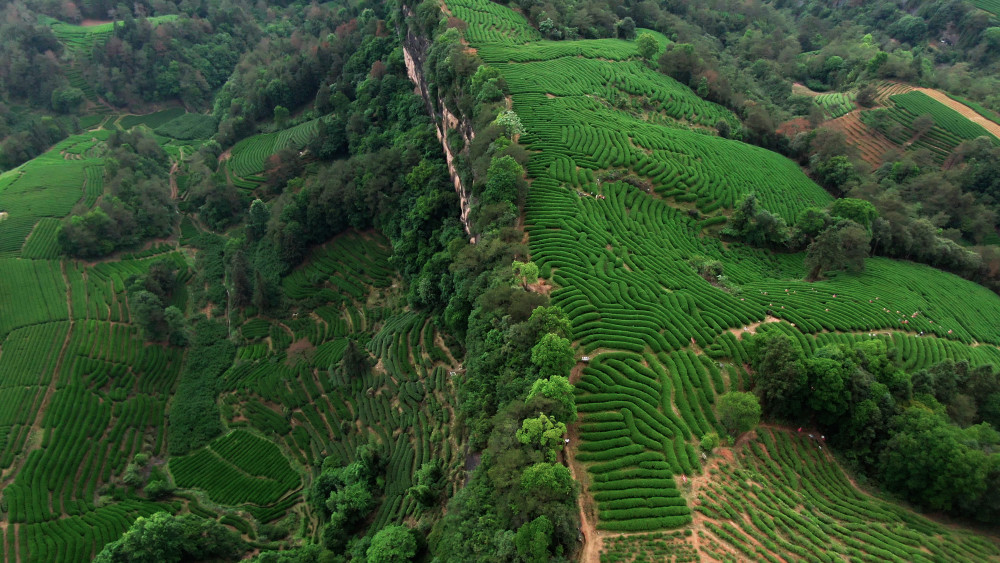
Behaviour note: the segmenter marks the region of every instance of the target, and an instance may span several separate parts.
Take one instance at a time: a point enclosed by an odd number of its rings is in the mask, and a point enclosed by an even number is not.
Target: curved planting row
[[[941,128],[955,138],[961,140],[970,140],[982,136],[993,137],[981,126],[971,121],[959,113],[922,92],[912,91],[904,94],[894,95],[890,99],[897,107],[910,114],[916,116],[927,114],[932,115],[936,127]]]
[[[263,171],[266,159],[275,152],[274,146],[277,134],[273,133],[267,133],[253,136],[239,141],[231,150],[231,157],[228,163],[230,170],[238,176],[250,176]]]
[[[6,468],[10,466],[15,456],[21,454],[29,430],[35,419],[44,391],[50,383],[57,359],[68,329],[68,322],[58,322],[34,325],[14,330],[4,339],[0,356],[0,405],[0,467]]]
[[[585,351],[603,348],[656,353],[684,348],[694,341],[705,348],[727,327],[744,325],[763,319],[763,309],[750,301],[742,300],[709,284],[686,261],[707,254],[725,258],[731,251],[697,238],[691,219],[625,184],[605,185],[606,200],[575,196],[569,192],[539,180],[533,184],[527,213],[532,258],[543,267],[553,271],[552,278],[561,287],[551,294],[553,302],[563,308],[574,324],[574,334]],[[750,253],[739,256],[743,263],[734,271],[752,277],[774,267],[757,255]]]
[[[395,299],[380,300],[376,307],[369,299],[373,287],[384,288],[393,285],[395,274],[388,264],[389,248],[383,239],[350,232],[313,251],[302,266],[283,280],[289,294],[306,300],[297,317],[283,322],[283,343],[269,347],[252,345],[242,349],[249,355],[223,374],[222,383],[226,403],[233,406],[227,415],[230,427],[249,426],[266,435],[303,466],[317,466],[329,455],[344,465],[353,461],[356,448],[374,438],[381,442],[389,461],[379,509],[374,513],[374,527],[419,515],[419,505],[405,493],[414,483],[414,474],[426,462],[440,459],[450,482],[464,474],[462,452],[452,446],[454,394],[447,354],[436,344],[434,322],[423,314],[405,310]],[[378,364],[363,374],[352,378],[337,367],[351,340],[362,350],[368,349]],[[249,505],[248,510],[261,512],[257,519],[275,519],[289,510],[280,500],[263,511]],[[293,338],[316,346],[299,353],[280,350]],[[245,335],[263,334],[263,322],[252,321],[244,326]],[[268,329],[273,342],[276,335],[272,327]]]
[[[21,525],[19,529],[20,552],[22,561],[41,561],[55,563],[72,563],[91,560],[102,546],[118,539],[130,527],[137,517],[149,515],[169,508],[163,505],[139,500],[126,500],[99,508],[82,516],[74,516],[36,524]],[[14,558],[13,526],[8,531],[7,553],[10,560]]]
[[[569,97],[601,98],[610,101],[631,96],[642,98],[647,105],[669,117],[712,127],[721,119],[728,121],[736,128],[739,123],[728,110],[698,97],[688,88],[669,77],[655,72],[639,61],[627,61],[609,62],[605,57],[591,58],[581,55],[518,63],[502,62],[492,65],[502,72],[514,97],[536,94]],[[607,110],[612,114],[629,115],[613,110]],[[561,42],[572,46],[579,42]],[[562,100],[571,103],[584,100]],[[587,49],[587,45],[581,45],[580,49]]]
[[[598,506],[600,527],[607,530],[638,531],[680,526],[690,522],[690,511],[677,489],[673,475],[679,473],[691,474],[701,468],[693,447],[687,441],[691,435],[688,422],[677,416],[670,407],[673,382],[665,377],[664,371],[654,358],[621,353],[599,355],[585,368],[576,389],[578,411],[584,414],[576,460],[585,463],[592,478],[590,489]]]
[[[814,440],[780,431],[758,429],[758,440],[745,444],[739,454],[741,468],[727,463],[720,464],[716,480],[697,491],[699,502],[695,509],[704,515],[706,528],[727,547],[712,555],[720,560],[732,550],[753,558],[817,560],[816,555],[825,553],[839,559],[892,561],[987,560],[1000,556],[1000,549],[985,539],[937,524],[891,504],[860,493]]]
[[[813,98],[814,103],[823,109],[828,119],[833,119],[845,115],[856,107],[854,101],[856,97],[856,92],[838,92],[836,93],[822,94],[818,95]]]
[[[21,257],[28,259],[54,259],[58,258],[60,251],[57,239],[57,233],[61,224],[60,220],[52,218],[43,218],[36,224],[34,229],[22,248]]]
[[[444,3],[454,16],[466,22],[469,26],[465,33],[468,40],[472,43],[477,45],[481,43],[522,44],[526,42],[540,39],[540,34],[527,21],[523,16],[504,6],[485,0],[448,0]]]
[[[87,515],[96,510],[95,499],[99,487],[121,477],[134,454],[143,451],[153,456],[161,455],[165,425],[165,405],[180,368],[181,354],[179,350],[146,345],[136,329],[125,325],[81,320],[75,326],[70,336],[50,403],[41,420],[41,444],[28,455],[24,468],[4,493],[11,520],[30,524],[51,521],[63,515]],[[35,342],[55,339],[51,349],[62,349],[66,325],[39,325],[58,332],[36,337]],[[46,366],[37,371],[38,383],[45,384],[53,369],[54,359],[49,359]],[[27,371],[25,377],[34,378],[33,371]],[[15,432],[9,440],[16,445]]]
[[[292,489],[300,484],[300,478],[289,466],[286,459],[274,444],[269,441],[242,430],[237,430],[212,442],[209,447],[229,463],[248,474],[273,479]]]
[[[977,7],[981,9],[991,13],[995,15],[1000,15],[1000,0],[973,0],[973,4]]]
[[[276,133],[276,137],[274,145],[274,151],[281,150],[286,148],[299,149],[305,146],[318,132],[319,118],[317,118]]]
[[[24,260],[0,258],[0,270],[3,274],[0,278],[0,312],[0,338],[4,337],[14,328],[52,321],[68,319],[65,282],[63,280],[58,262],[45,260]]]
[[[86,178],[84,204],[88,208],[93,206],[104,192],[104,184],[103,182],[105,170],[104,166],[90,166],[86,168]]]
[[[766,307],[770,314],[793,323],[798,330],[808,333],[823,331],[870,331],[891,329],[930,334],[967,343],[975,341],[1000,344],[1000,298],[983,287],[958,277],[924,265],[878,258],[867,261],[866,272],[862,275],[841,274],[830,280],[812,283],[793,281],[765,280],[743,286],[745,299]]]
[[[0,254],[19,250],[37,221],[43,217],[61,218],[69,214],[73,207],[84,196],[83,189],[86,177],[85,168],[101,162],[96,160],[66,160],[59,150],[54,149],[37,157],[0,177],[0,211],[8,213],[0,229]],[[90,140],[89,136],[76,136],[64,141],[71,144],[83,139]]]
[[[626,113],[610,109],[593,97],[602,94],[582,82],[584,69],[574,68],[582,64],[611,64],[572,57],[561,72],[562,58],[550,67],[539,67],[536,72],[525,74],[526,64],[499,65],[513,91],[514,107],[527,130],[521,141],[541,152],[533,154],[528,164],[528,173],[535,177],[548,177],[575,186],[582,186],[588,192],[597,190],[594,178],[601,169],[616,169],[631,172],[648,180],[650,188],[665,196],[693,202],[704,212],[709,213],[721,207],[733,207],[744,194],[755,191],[766,208],[792,222],[805,207],[827,205],[833,198],[808,178],[793,162],[773,152],[699,132],[663,127],[635,119]],[[697,106],[677,103],[663,106],[669,115],[682,119],[691,119],[697,114],[714,125],[722,116]],[[607,78],[600,77],[598,82],[603,89]],[[544,86],[549,79],[559,87]],[[668,84],[656,91],[671,91]],[[553,91],[558,97],[546,96]]]
[[[245,503],[264,505],[270,504],[301,485],[301,479],[274,443],[241,430],[237,430],[215,440],[207,446],[188,455],[172,458],[169,465],[178,487],[204,489],[212,500],[221,504],[234,505]]]
[[[317,248],[311,253],[304,266],[297,269],[283,279],[282,284],[287,295],[295,300],[319,295],[328,301],[336,303],[360,298],[366,294],[368,286],[387,287],[392,271],[388,265],[389,250],[384,239],[351,232],[343,235],[337,239],[338,243]]]
[[[166,394],[172,390],[180,371],[183,354],[181,349],[156,345],[146,345],[139,329],[127,325],[93,321],[82,323],[86,330],[75,332],[64,364],[73,376],[89,381],[96,387],[103,387],[113,378],[112,389],[119,388],[124,396],[131,389],[131,383],[135,383],[139,393]]]
[[[305,146],[318,132],[318,118],[290,128],[272,133],[264,133],[243,139],[235,144],[231,150],[231,157],[228,163],[230,170],[239,177],[248,178],[265,171],[267,158],[279,151],[286,148],[299,149]],[[256,184],[248,186],[244,180],[244,185],[238,186],[253,188]]]
[[[891,105],[885,111],[887,116],[898,125],[890,128],[882,124],[883,132],[894,142],[901,145],[928,149],[939,161],[947,158],[961,142],[982,136],[986,136],[996,144],[1000,144],[999,140],[980,125],[971,121],[959,113],[920,91],[910,91],[905,93],[890,96],[888,100]],[[918,131],[914,124],[916,119],[927,114],[933,118],[933,126],[925,132]],[[862,112],[862,120],[873,126],[879,125],[872,112]]]
[[[562,57],[576,57],[624,60],[637,56],[637,46],[635,42],[618,39],[586,39],[588,40],[556,41],[543,40],[521,45],[482,44],[478,51],[479,57],[488,63],[521,62],[546,61]],[[646,30],[636,30],[640,33],[656,33]]]

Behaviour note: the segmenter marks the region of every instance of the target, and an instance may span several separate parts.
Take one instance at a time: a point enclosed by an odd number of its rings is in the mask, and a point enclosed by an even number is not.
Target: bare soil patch
[[[850,143],[858,147],[864,160],[875,168],[881,165],[887,152],[895,150],[901,150],[901,148],[879,132],[863,123],[860,119],[860,110],[854,110],[841,117],[825,122],[822,126],[843,132]]]
[[[800,83],[793,83],[792,88],[792,93],[796,95],[801,95],[813,97],[820,95],[820,93],[813,90],[809,88],[805,85]]]
[[[176,176],[179,166],[179,162],[175,161],[172,165],[169,172],[169,183],[171,195],[171,199],[177,200],[179,192],[177,183]]]
[[[777,132],[786,136],[792,137],[801,132],[809,131],[812,127],[807,118],[802,117],[790,120],[783,123],[777,128]]]
[[[750,324],[743,327],[738,327],[730,328],[729,331],[738,338],[744,333],[755,334],[758,327],[765,323],[776,322],[780,322],[783,320],[773,316],[767,315],[764,320],[759,322]]]
[[[79,25],[83,27],[91,27],[113,23],[114,20],[83,19]]]
[[[579,561],[583,563],[600,563],[600,555],[603,548],[603,541],[596,527],[597,516],[596,507],[592,496],[589,492],[589,479],[585,479],[587,470],[575,459],[575,452],[576,446],[579,442],[579,423],[574,423],[568,429],[569,446],[564,451],[568,467],[574,480],[580,483],[583,489],[578,497],[578,502],[583,544]]]
[[[306,338],[302,338],[293,342],[286,351],[287,356],[286,365],[292,366],[301,358],[307,358],[312,354],[316,347]]]
[[[527,287],[529,291],[541,294],[546,295],[550,294],[554,287],[549,284],[546,279],[539,279],[539,281],[533,284],[529,284]]]

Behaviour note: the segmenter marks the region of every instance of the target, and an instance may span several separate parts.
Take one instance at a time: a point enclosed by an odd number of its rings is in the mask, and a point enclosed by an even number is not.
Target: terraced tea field
[[[735,459],[722,461],[710,470],[711,479],[703,480],[692,490],[697,525],[701,528],[698,541],[703,551],[716,560],[776,560],[985,561],[1000,558],[1000,548],[982,537],[933,522],[896,505],[881,501],[858,491],[815,439],[781,430],[761,428],[756,437],[737,447]]]
[[[742,194],[753,190],[764,200],[766,207],[792,221],[800,209],[812,205],[824,205],[831,197],[804,175],[792,161],[748,145],[716,137],[706,131],[722,120],[737,130],[740,124],[730,112],[715,104],[700,99],[690,89],[636,61],[587,58],[598,51],[591,43],[566,42],[556,50],[547,41],[516,46],[481,42],[470,32],[466,37],[489,59],[511,61],[514,51],[524,51],[523,62],[498,62],[491,65],[502,72],[510,88],[514,107],[528,132],[520,138],[530,149],[541,150],[529,163],[529,174],[588,192],[597,192],[600,171],[614,170],[633,174],[649,182],[651,189],[678,202],[693,203],[702,212],[712,214],[723,208],[731,208]],[[611,58],[628,56],[622,42],[608,44]],[[643,108],[675,125],[669,128],[639,117],[650,112]]]
[[[991,13],[995,15],[1000,14],[1000,1],[996,0],[974,0],[972,3],[977,7],[983,10]]]
[[[98,267],[85,279],[73,274],[75,267],[53,261],[8,259],[3,265],[4,327],[0,371],[5,376],[0,384],[0,465],[4,470],[4,500],[9,521],[4,547],[7,558],[28,561],[78,561],[90,558],[96,548],[119,536],[136,516],[171,507],[135,497],[110,505],[98,499],[100,490],[118,479],[132,455],[141,451],[158,456],[163,446],[165,407],[180,368],[182,353],[179,349],[146,345],[135,327],[105,320],[109,309],[88,308],[89,296],[98,297],[111,280],[99,274],[114,266]]]
[[[884,156],[891,150],[900,150],[899,146],[894,143],[879,131],[863,123],[860,118],[860,110],[855,110],[843,116],[824,123],[823,126],[843,132],[848,142],[859,149],[862,158],[874,168],[880,166],[885,160]]]
[[[375,516],[376,524],[397,523],[417,510],[415,501],[404,493],[412,484],[413,472],[428,460],[441,459],[453,482],[461,473],[462,459],[456,436],[452,435],[454,395],[449,374],[454,362],[431,321],[423,315],[400,308],[389,289],[394,275],[388,264],[389,249],[385,240],[374,236],[349,233],[314,251],[306,265],[283,279],[286,291],[291,298],[306,303],[320,299],[323,305],[282,324],[254,317],[240,327],[245,343],[238,351],[236,364],[223,375],[224,402],[233,406],[230,427],[245,425],[281,445],[300,466],[313,466],[329,455],[349,464],[357,447],[373,436],[387,446],[390,473],[386,477],[386,498]],[[351,379],[330,367],[337,366],[350,340],[368,340],[367,348],[378,362],[375,369],[361,378]],[[389,299],[384,306],[368,306],[368,296],[373,287]],[[290,411],[290,419],[282,415],[278,405]]]
[[[71,147],[90,138],[85,136],[76,136],[68,139],[52,150],[14,169],[0,175],[0,211],[7,212],[7,218],[0,222],[0,256],[17,256],[36,223],[42,218],[62,218],[70,212],[75,204],[83,198],[88,167],[100,165],[102,161],[95,159],[82,159],[68,158],[63,153],[64,147]]]
[[[923,148],[929,150],[939,162],[948,157],[961,142],[985,136],[1000,144],[1000,125],[982,115],[972,108],[940,91],[927,88],[917,88],[904,84],[886,81],[878,84],[876,100],[883,106],[891,125],[882,125],[877,134],[900,148]],[[866,160],[874,163],[872,158],[881,146],[869,151],[862,135],[857,134],[858,127],[849,120],[835,126],[846,132],[850,140],[859,142]],[[922,134],[913,127],[914,120],[921,115],[930,115],[935,123],[930,130]],[[859,127],[873,131],[877,123],[871,110],[863,110],[860,116],[867,126]]]
[[[804,283],[803,255],[774,255],[737,244],[724,244],[705,228],[725,222],[725,213],[744,193],[756,192],[764,207],[792,222],[803,207],[828,205],[832,198],[781,156],[716,136],[709,128],[733,116],[631,58],[623,45],[609,41],[607,57],[594,57],[594,46],[584,42],[553,47],[521,32],[517,14],[497,15],[487,27],[481,14],[499,10],[494,3],[467,0],[447,3],[453,12],[474,14],[464,38],[507,79],[514,108],[527,131],[519,139],[532,151],[526,167],[531,182],[524,216],[531,256],[554,288],[550,297],[571,319],[578,357],[587,356],[572,372],[579,416],[569,457],[585,493],[583,513],[592,519],[604,561],[661,560],[817,560],[830,544],[843,560],[916,560],[951,555],[970,560],[997,555],[995,545],[967,533],[947,534],[940,526],[887,503],[870,501],[848,486],[835,463],[812,450],[793,450],[778,464],[754,465],[755,442],[737,449],[739,460],[706,475],[696,443],[706,432],[724,433],[713,406],[719,394],[745,388],[747,358],[740,336],[768,322],[768,329],[785,331],[810,351],[827,344],[879,339],[911,370],[946,359],[967,359],[975,365],[1000,361],[1000,297],[968,281],[918,264],[872,258],[863,274],[840,274],[822,282]],[[800,465],[822,473],[823,485],[803,490],[804,475],[779,492],[758,474],[769,469],[777,480],[790,478]],[[831,117],[856,118],[850,94],[816,96]],[[929,111],[918,96],[884,84],[883,94],[912,112]],[[727,288],[700,277],[694,264],[715,259],[723,265]],[[937,108],[942,134],[968,137],[975,133]],[[894,144],[873,139],[865,155],[874,162]],[[721,471],[747,471],[750,484],[729,483]],[[926,539],[934,555],[919,555],[914,549]],[[762,440],[785,442],[785,435],[761,432]],[[695,532],[676,535],[657,531],[674,528]],[[742,497],[750,490],[760,501]]]
[[[405,309],[405,301],[391,290],[395,280],[386,240],[370,234],[348,234],[315,251],[303,267],[286,278],[285,284],[301,313],[285,319],[245,318],[238,332],[244,339],[235,363],[221,378],[228,432],[186,455],[167,458],[167,419],[185,356],[183,348],[146,343],[135,325],[125,289],[128,277],[145,272],[154,260],[166,257],[182,268],[177,283],[183,286],[191,276],[185,257],[166,246],[122,260],[92,264],[7,258],[0,259],[0,336],[0,460],[8,522],[0,549],[10,560],[71,562],[89,559],[106,543],[118,537],[136,517],[160,510],[193,512],[220,521],[252,538],[258,526],[280,521],[302,504],[310,470],[329,456],[349,463],[357,447],[374,439],[384,444],[389,459],[384,494],[374,518],[380,525],[418,514],[416,502],[406,495],[415,471],[432,459],[442,460],[452,489],[464,474],[460,435],[453,434],[454,393],[449,373],[456,365],[430,318]],[[153,471],[179,488],[169,501],[155,501],[123,485],[124,476],[139,452],[153,460]],[[352,339],[367,347],[379,363],[365,378],[350,379],[332,372]],[[320,534],[317,521],[305,517],[306,534]]]
[[[814,97],[814,102],[823,109],[827,119],[834,119],[845,115],[857,107],[854,101],[856,96],[856,92],[848,92],[846,93],[839,93],[821,94]]]
[[[316,133],[318,129],[318,120],[312,120],[294,127],[274,133],[267,133],[249,137],[238,142],[232,149],[232,157],[229,163],[230,170],[236,175],[244,178],[251,177],[264,171],[267,158],[278,151],[288,148],[295,149],[301,149]]]

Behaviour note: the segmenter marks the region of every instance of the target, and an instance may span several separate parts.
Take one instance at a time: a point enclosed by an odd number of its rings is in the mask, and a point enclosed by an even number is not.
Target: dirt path
[[[949,97],[941,91],[928,88],[914,88],[914,90],[921,92],[938,101],[956,111],[969,120],[981,126],[993,135],[1000,138],[1000,125],[989,120],[984,117],[971,108]]]
[[[169,174],[169,183],[170,187],[171,199],[176,201],[178,198],[178,194],[179,192],[176,179],[176,174],[178,170],[179,166],[179,161],[174,161],[170,169]]]
[[[728,331],[738,338],[744,333],[755,334],[758,327],[765,323],[778,322],[782,322],[782,319],[769,315],[764,318],[764,320],[741,327],[737,327],[729,328]]]
[[[709,461],[705,464],[701,473],[690,478],[687,485],[681,486],[686,492],[690,507],[698,505],[698,494],[713,478],[710,472],[724,462],[732,464],[735,458],[734,450],[738,448],[738,444],[731,448],[718,447]],[[707,534],[712,538],[716,538],[707,528],[704,523],[705,515],[698,511],[692,510],[692,522],[691,526],[694,532],[688,539],[694,546],[701,562],[714,562],[718,561],[703,543],[709,543],[701,538],[701,533]],[[725,552],[731,555],[735,555],[735,549],[729,549]],[[728,548],[728,544],[720,541],[718,545]],[[680,478],[676,475],[675,480]]]
[[[575,454],[576,446],[579,442],[579,421],[568,428],[569,445],[565,450],[566,459],[573,479],[581,484],[581,489],[578,499],[578,504],[583,542],[579,562],[584,563],[600,563],[600,554],[603,548],[603,541],[596,528],[596,512],[588,484],[580,478],[585,474],[585,469],[576,461]]]

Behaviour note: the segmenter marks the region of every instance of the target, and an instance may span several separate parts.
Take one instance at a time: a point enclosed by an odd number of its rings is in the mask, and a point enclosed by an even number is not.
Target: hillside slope
[[[573,371],[581,420],[571,457],[585,472],[588,511],[607,540],[607,533],[655,530],[689,525],[692,501],[681,481],[701,474],[703,461],[695,449],[700,436],[713,431],[724,433],[713,406],[718,395],[749,386],[741,335],[753,332],[762,321],[791,336],[808,351],[833,343],[873,341],[894,351],[907,366],[918,369],[944,358],[967,359],[975,365],[1000,361],[1000,297],[971,282],[913,263],[873,259],[864,273],[836,275],[822,282],[806,283],[802,254],[778,255],[720,241],[707,227],[720,223],[743,194],[756,191],[763,207],[791,221],[806,207],[823,207],[833,199],[789,161],[771,152],[718,137],[705,127],[734,117],[723,108],[703,101],[687,88],[649,69],[636,55],[630,58],[619,40],[608,40],[609,56],[598,57],[591,42],[559,48],[539,44],[523,17],[484,0],[456,0],[445,2],[456,17],[467,17],[466,41],[506,78],[513,108],[525,126],[520,141],[533,151],[526,167],[531,183],[524,215],[532,258],[556,288],[551,297],[572,319],[578,357],[589,356]],[[883,516],[898,523],[885,533],[902,544],[942,533],[891,510]],[[707,281],[694,267],[707,259],[720,262],[726,282]],[[969,546],[964,558],[981,549],[991,557],[1000,553],[989,543],[957,536],[949,541]],[[852,546],[855,555],[881,553],[878,539]],[[703,531],[707,534],[727,543],[725,532]]]

